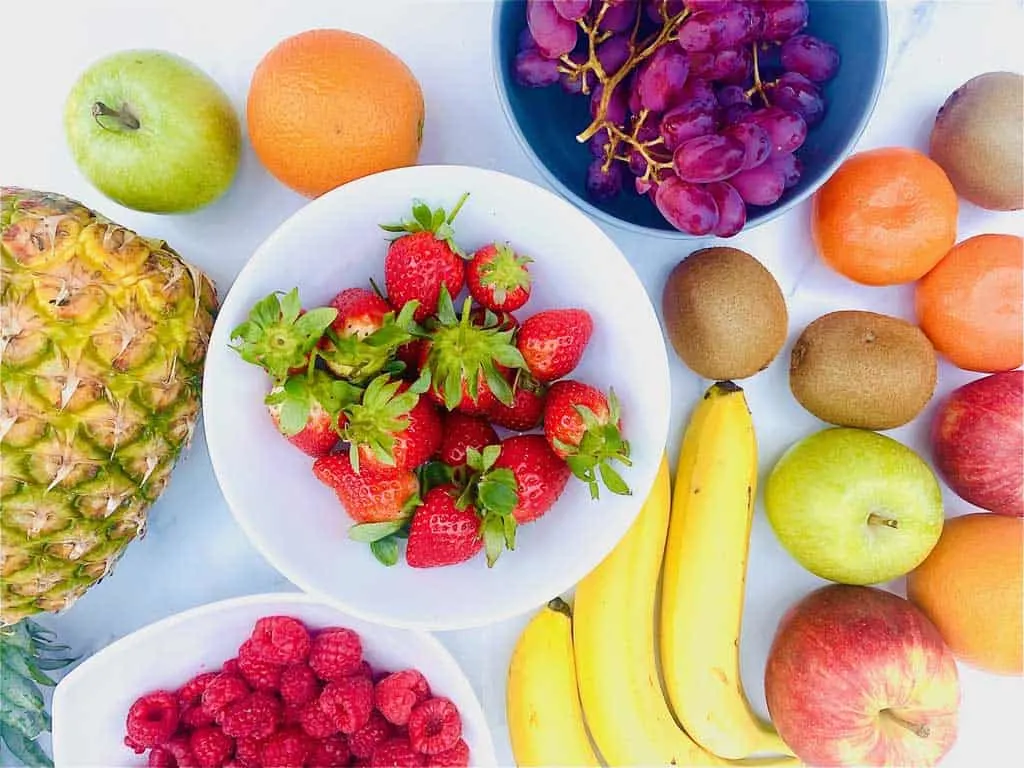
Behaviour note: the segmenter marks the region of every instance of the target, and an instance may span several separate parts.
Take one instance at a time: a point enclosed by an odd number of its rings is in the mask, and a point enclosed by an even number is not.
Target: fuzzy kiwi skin
[[[919,328],[901,319],[865,311],[839,311],[824,315],[807,326],[796,342],[791,353],[790,384],[793,395],[801,405],[818,418],[834,425],[874,430],[892,429],[906,424],[921,412],[934,393],[937,377],[937,357],[931,343]]]
[[[782,292],[771,273],[755,258],[742,250],[726,247],[712,247],[695,251],[673,268],[665,284],[662,297],[663,317],[668,338],[677,354],[690,369],[704,378],[720,381],[748,378],[769,366],[784,345],[788,330],[788,313]]]
[[[978,206],[990,210],[1020,210],[1024,205],[1024,76],[1010,72],[988,72],[972,78],[954,91],[939,110],[930,137],[929,154],[946,172],[958,194]]]

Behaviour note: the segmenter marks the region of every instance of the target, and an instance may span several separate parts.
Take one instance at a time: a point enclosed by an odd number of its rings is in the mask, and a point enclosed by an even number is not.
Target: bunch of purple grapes
[[[665,219],[677,229],[696,235],[734,236],[745,226],[748,206],[772,206],[801,177],[802,167],[797,153],[811,129],[823,120],[827,108],[820,86],[836,75],[840,55],[829,43],[802,32],[808,23],[808,0],[527,0],[527,27],[522,31],[513,71],[518,83],[532,88],[559,84],[567,93],[589,95],[592,121],[576,138],[588,143],[594,158],[587,170],[586,187],[593,199],[604,200],[619,194],[630,178],[637,194],[648,195]]]

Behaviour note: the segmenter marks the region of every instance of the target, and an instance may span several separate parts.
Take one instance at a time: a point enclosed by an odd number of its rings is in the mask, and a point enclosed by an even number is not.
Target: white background
[[[225,198],[202,212],[186,216],[164,217],[127,211],[101,197],[76,171],[64,143],[60,119],[64,98],[79,72],[97,57],[127,47],[166,47],[192,60],[215,77],[243,115],[249,77],[259,58],[281,38],[315,26],[344,27],[373,37],[403,57],[422,84],[428,109],[422,163],[458,163],[495,168],[544,184],[515,141],[497,102],[491,72],[491,3],[486,1],[338,0],[223,2],[216,0],[55,0],[46,3],[6,0],[0,13],[0,49],[5,67],[0,98],[0,182],[70,194],[146,235],[161,236],[214,277],[222,294],[260,241],[305,202],[264,172],[247,146],[238,180]],[[61,616],[47,621],[85,655],[151,621],[200,603],[240,594],[290,587],[250,548],[219,495],[199,429],[194,445],[152,515],[148,537],[130,548],[114,575]],[[898,145],[924,147],[936,109],[956,86],[982,71],[1024,68],[1021,44],[1024,16],[1020,0],[908,2],[890,2],[890,58],[886,84],[872,122],[858,148]],[[863,308],[911,318],[907,288],[873,289],[856,286],[828,272],[815,259],[808,237],[808,208],[807,204],[730,242],[753,253],[773,271],[790,301],[791,341],[813,317],[839,308]],[[762,672],[774,626],[787,606],[820,583],[783,553],[760,514],[755,522],[742,649],[744,680],[755,706],[764,712]],[[960,739],[944,764],[970,767],[1020,762],[1024,684],[1021,678],[996,677],[961,667],[963,698]],[[504,677],[510,650],[525,617],[480,630],[441,634],[475,685],[492,724],[500,760],[511,763],[504,721]],[[744,384],[755,416],[765,472],[788,444],[823,426],[793,402],[786,381],[787,349],[770,369]],[[668,269],[702,243],[649,239],[606,228],[636,268],[657,305]],[[673,359],[674,415],[669,437],[672,458],[691,405],[706,385]],[[984,232],[1022,232],[1021,214],[991,214],[962,204],[960,238]],[[923,451],[928,410],[920,420],[890,434]],[[940,393],[975,377],[942,365]],[[971,507],[949,495],[946,515],[960,515]]]

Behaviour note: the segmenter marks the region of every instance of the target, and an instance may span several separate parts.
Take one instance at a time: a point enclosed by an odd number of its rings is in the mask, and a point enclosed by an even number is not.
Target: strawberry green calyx
[[[325,307],[303,313],[297,287],[287,293],[275,292],[256,303],[245,321],[232,330],[230,339],[239,341],[231,346],[245,361],[264,368],[276,384],[282,381],[295,369],[311,367],[311,352],[338,314],[336,309]]]
[[[565,455],[565,460],[575,476],[588,484],[592,500],[599,498],[599,480],[613,493],[619,495],[631,495],[631,490],[620,475],[609,462],[616,461],[626,466],[632,466],[629,443],[624,438],[619,427],[620,417],[620,404],[613,390],[609,390],[608,402],[609,412],[607,421],[599,419],[593,410],[583,405],[574,405],[575,409],[582,419],[585,430],[578,445],[572,445],[556,439],[553,448]]]
[[[265,398],[266,405],[280,405],[279,423],[281,429],[286,436],[292,436],[298,433],[304,428],[311,413],[318,404],[330,415],[336,431],[338,427],[338,417],[344,409],[360,401],[363,395],[363,389],[344,381],[335,380],[322,371],[314,369],[305,374],[295,375],[286,378],[282,385],[273,389]]]
[[[501,445],[489,445],[479,451],[471,447],[467,449],[467,465],[472,472],[456,504],[460,510],[472,505],[481,519],[480,530],[488,566],[492,567],[505,549],[512,551],[515,547],[517,524],[513,512],[518,503],[518,486],[514,473],[508,468],[493,468],[501,452]]]
[[[346,409],[347,423],[340,433],[342,438],[350,443],[349,454],[353,469],[359,473],[359,452],[361,447],[367,448],[379,462],[389,466],[395,466],[394,454],[395,436],[405,430],[409,423],[408,414],[416,406],[420,394],[416,385],[400,393],[403,382],[391,379],[390,374],[382,374],[371,381],[363,394],[361,402]]]
[[[506,243],[500,243],[494,242],[495,256],[479,267],[480,281],[481,285],[488,287],[493,291],[494,300],[499,304],[504,303],[509,293],[519,288],[527,290],[531,287],[531,277],[525,265],[533,262],[532,258],[516,254],[514,250]]]
[[[317,353],[331,371],[338,376],[356,383],[364,384],[382,371],[397,373],[405,367],[394,359],[395,351],[404,344],[427,335],[412,318],[420,302],[410,301],[405,304],[397,315],[393,312],[387,313],[380,328],[364,337],[357,334],[341,337],[331,328],[326,329],[325,337],[327,341]]]
[[[384,522],[355,524],[348,529],[349,539],[368,544],[371,552],[377,561],[388,567],[394,566],[398,561],[399,541],[408,538],[410,524],[414,510],[423,503],[419,493],[414,493],[403,506],[403,515],[395,520]]]
[[[412,219],[404,219],[397,223],[379,225],[382,230],[400,235],[419,232],[430,232],[434,234],[436,239],[445,242],[454,253],[465,259],[467,256],[454,241],[454,230],[452,226],[454,220],[469,196],[467,191],[459,199],[450,213],[446,213],[444,209],[440,207],[432,210],[426,203],[418,199],[414,199],[412,210]]]
[[[514,341],[514,329],[503,330],[495,325],[491,327],[481,327],[473,323],[471,316],[471,298],[464,302],[461,318],[456,314],[452,300],[446,289],[442,285],[436,323],[430,332],[430,347],[425,367],[433,388],[441,395],[447,410],[454,410],[461,401],[464,389],[474,404],[479,400],[481,379],[500,402],[511,406],[514,394],[499,366],[509,369],[527,367]]]

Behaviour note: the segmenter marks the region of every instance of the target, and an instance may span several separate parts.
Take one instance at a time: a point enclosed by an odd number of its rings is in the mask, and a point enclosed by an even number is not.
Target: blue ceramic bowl
[[[588,147],[574,138],[590,121],[588,96],[566,94],[558,84],[544,88],[527,88],[516,83],[512,72],[520,33],[526,25],[525,0],[496,0],[493,21],[493,61],[498,96],[520,143],[551,184],[566,197],[593,217],[634,232],[679,239],[695,239],[690,235],[675,229],[663,219],[648,197],[634,194],[629,180],[621,194],[608,201],[598,202],[590,200],[585,189],[586,168],[593,158]],[[810,0],[808,32],[835,45],[842,58],[837,76],[823,87],[828,110],[823,121],[810,131],[803,147],[797,153],[805,167],[800,181],[772,206],[760,207],[748,206],[747,229],[775,218],[814,193],[826,181],[849,154],[869,121],[882,85],[887,55],[888,29],[885,0]]]

